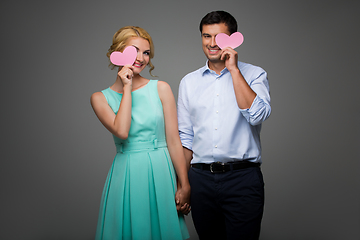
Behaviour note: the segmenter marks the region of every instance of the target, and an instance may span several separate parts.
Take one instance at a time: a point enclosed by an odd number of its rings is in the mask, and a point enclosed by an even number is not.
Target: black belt
[[[259,167],[260,165],[260,163],[255,163],[247,161],[239,161],[235,162],[231,162],[227,163],[220,162],[216,162],[209,164],[201,163],[191,164],[191,168],[192,167],[199,169],[210,171],[212,173],[222,173],[233,170],[243,169],[251,167]]]

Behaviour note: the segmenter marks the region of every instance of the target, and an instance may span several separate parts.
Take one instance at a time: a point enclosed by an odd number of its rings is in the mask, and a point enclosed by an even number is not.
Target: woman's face
[[[150,58],[150,46],[149,42],[145,39],[141,37],[133,37],[129,39],[128,42],[127,46],[134,46],[137,50],[137,56],[135,61],[133,65],[134,69],[134,74],[138,74],[146,67],[149,62]]]

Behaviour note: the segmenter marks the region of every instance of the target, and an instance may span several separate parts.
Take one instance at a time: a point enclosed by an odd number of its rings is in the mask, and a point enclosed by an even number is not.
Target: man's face
[[[230,33],[227,26],[223,23],[221,23],[217,24],[203,25],[202,32],[202,44],[203,50],[206,56],[210,62],[219,62],[220,60],[220,56],[221,50],[216,44],[215,39],[216,35],[220,33],[224,33],[228,35],[230,35]]]

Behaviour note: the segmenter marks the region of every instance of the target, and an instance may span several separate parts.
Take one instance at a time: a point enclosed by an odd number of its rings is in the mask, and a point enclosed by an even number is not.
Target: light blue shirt
[[[261,150],[260,135],[261,125],[269,116],[271,111],[270,100],[269,86],[267,78],[267,74],[262,68],[242,62],[238,62],[238,66],[245,79],[254,92],[257,94],[250,108],[251,109],[239,109],[236,100],[231,74],[226,68],[221,71],[220,75],[208,68],[208,63],[203,67],[186,75],[180,82],[178,98],[178,111],[179,133],[183,146],[193,151],[193,158],[191,163],[197,163],[226,162],[246,160],[261,163]]]

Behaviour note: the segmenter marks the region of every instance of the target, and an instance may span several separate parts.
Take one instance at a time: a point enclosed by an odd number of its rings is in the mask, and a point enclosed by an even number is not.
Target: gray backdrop
[[[263,125],[262,137],[263,151],[263,171],[266,184],[266,202],[261,236],[262,240],[331,239],[359,239],[359,148],[359,81],[357,71],[359,60],[359,1],[288,1],[284,0],[272,1],[191,1],[185,0],[175,1],[21,1],[0,1],[1,43],[1,115],[0,220],[0,239],[93,239],[103,185],[115,153],[112,137],[100,123],[93,112],[89,102],[90,95],[114,83],[116,73],[107,67],[108,61],[105,55],[115,31],[126,25],[138,25],[149,31],[155,43],[154,74],[170,84],[176,98],[180,79],[187,73],[203,66],[205,62],[198,25],[204,15],[211,10],[225,10],[234,15],[245,38],[243,45],[237,49],[241,61],[261,66],[268,72],[272,99],[272,115]],[[192,239],[197,239],[190,217],[186,217]],[[145,77],[150,77],[146,70]]]

